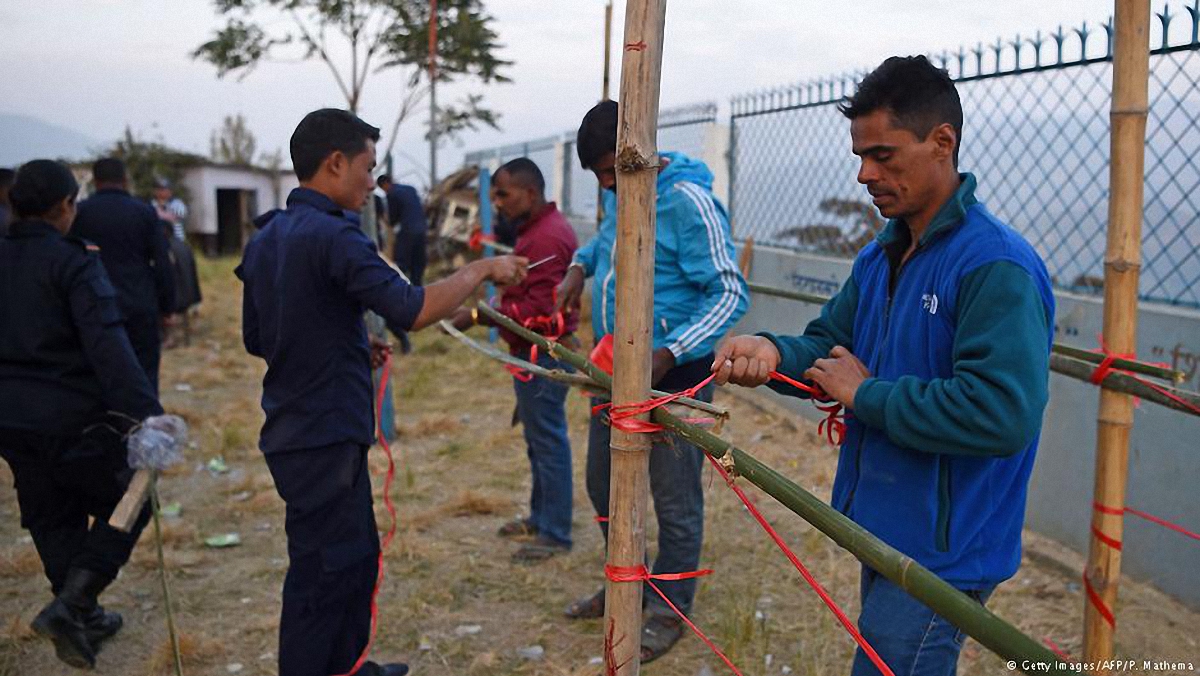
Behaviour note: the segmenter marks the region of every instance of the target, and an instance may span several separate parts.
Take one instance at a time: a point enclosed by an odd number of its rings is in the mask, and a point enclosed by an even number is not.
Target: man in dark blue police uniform
[[[163,317],[172,313],[175,303],[174,278],[169,256],[168,244],[152,207],[128,194],[126,164],[117,158],[103,158],[93,164],[93,176],[97,190],[94,195],[80,203],[71,234],[99,245],[101,259],[117,290],[119,305],[125,316],[126,329],[135,352],[153,387],[157,391],[161,344],[160,329]]]
[[[279,654],[280,676],[324,676],[353,673],[363,676],[400,676],[408,667],[367,662],[352,672],[369,641],[372,592],[378,570],[379,547],[367,465],[367,450],[373,439],[371,368],[382,364],[387,344],[369,342],[362,314],[369,309],[383,317],[392,330],[416,330],[448,316],[485,280],[507,285],[524,279],[527,259],[509,256],[480,260],[425,288],[409,285],[379,257],[376,246],[344,212],[360,210],[370,193],[379,131],[345,110],[322,109],[305,116],[290,139],[290,153],[300,186],[288,196],[286,210],[270,212],[257,220],[260,229],[247,246],[236,274],[244,281],[243,336],[247,351],[267,361],[261,402],[267,417],[259,440],[278,492],[285,502],[290,566],[284,583]]]
[[[99,607],[96,599],[127,561],[150,512],[145,507],[131,533],[121,533],[106,523],[132,478],[122,437],[132,424],[163,412],[122,328],[117,298],[94,245],[66,235],[74,217],[77,185],[69,169],[51,160],[35,160],[20,167],[12,191],[13,210],[18,218],[0,244],[0,453],[13,470],[22,524],[30,532],[55,597],[35,618],[32,628],[53,641],[58,657],[74,667],[93,668],[99,643],[120,630],[122,618]]]
[[[421,199],[416,189],[412,185],[394,183],[390,175],[385,174],[378,177],[377,184],[386,193],[388,220],[394,231],[393,256],[396,263],[415,285],[422,286],[426,260],[426,253],[428,225]]]

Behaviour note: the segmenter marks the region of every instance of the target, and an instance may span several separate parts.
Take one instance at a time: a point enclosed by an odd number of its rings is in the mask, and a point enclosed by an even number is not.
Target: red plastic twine
[[[842,405],[832,399],[819,387],[810,386],[787,376],[776,371],[772,371],[768,374],[771,379],[788,384],[810,395],[813,399],[815,408],[827,415],[818,425],[818,434],[824,434],[832,445],[840,445],[845,433],[845,425]]]
[[[561,311],[557,311],[551,315],[544,315],[521,319],[518,307],[513,303],[511,317],[525,328],[541,335],[553,342],[558,340],[565,332],[565,319]],[[534,375],[512,364],[505,364],[504,367],[513,377],[522,382],[528,382],[533,379]],[[538,344],[531,344],[529,362],[536,365],[538,360]]]
[[[686,390],[639,402],[619,405],[615,405],[610,402],[594,406],[592,412],[594,416],[604,409],[610,409],[610,427],[629,433],[654,433],[662,431],[664,427],[656,423],[636,419],[636,416],[646,413],[681,398],[693,397],[714,379],[715,373]]]
[[[798,571],[809,586],[813,589],[875,666],[885,676],[895,676],[894,673],[857,629],[854,624],[807,569],[743,491],[720,463],[710,456],[706,456],[755,519]]]
[[[606,565],[605,570],[606,577],[613,582],[645,582],[692,631],[730,668],[733,673],[742,676],[742,673],[718,647],[676,606],[669,599],[654,582],[654,580],[675,581],[710,575],[713,571],[709,569],[680,573],[651,574],[644,565],[631,566],[627,567]]]
[[[376,437],[386,455],[388,464],[383,493],[383,500],[390,517],[390,523],[381,545],[377,563],[377,578],[372,592],[370,608],[371,617],[370,632],[367,644],[353,666],[345,673],[337,676],[350,676],[358,672],[366,661],[371,649],[376,633],[378,618],[378,595],[384,579],[384,553],[390,545],[395,535],[397,523],[396,511],[390,497],[390,490],[395,476],[395,465],[392,452],[382,429],[382,413],[384,397],[389,379],[392,355],[388,354],[385,358],[376,399]]]
[[[1105,514],[1121,516],[1127,513],[1138,517],[1164,527],[1190,538],[1200,541],[1200,534],[1189,530],[1184,527],[1161,518],[1139,510],[1130,507],[1118,508],[1109,507],[1094,501],[1093,506],[1095,510]]]
[[[1136,361],[1136,355],[1130,354],[1120,354],[1110,353],[1102,343],[1102,347],[1094,352],[1103,355],[1103,359],[1093,372],[1090,378],[1091,382],[1096,385],[1101,385],[1105,378],[1112,373],[1119,373],[1129,376],[1141,384],[1153,390],[1189,411],[1200,415],[1200,407],[1178,396],[1167,389],[1144,379],[1130,371],[1113,366],[1113,362],[1117,359]],[[1166,364],[1151,364],[1166,367]]]
[[[493,243],[497,240],[494,235],[485,235],[481,229],[475,229],[470,236],[468,242],[469,249],[473,251],[482,251],[484,243]]]

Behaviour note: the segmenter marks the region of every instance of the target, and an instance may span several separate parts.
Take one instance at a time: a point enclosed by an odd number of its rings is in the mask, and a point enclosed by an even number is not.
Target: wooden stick
[[[1141,253],[1140,248],[1143,202],[1145,132],[1148,102],[1149,38],[1150,7],[1146,0],[1116,0],[1112,99],[1109,222],[1105,263],[1103,342],[1115,353],[1135,353],[1136,343],[1137,305]],[[1085,579],[1097,598],[1084,604],[1084,662],[1097,664],[1096,674],[1111,674],[1108,662],[1112,657],[1121,557],[1121,551],[1101,540],[1098,534],[1111,541],[1122,541],[1128,461],[1129,439],[1132,426],[1133,401],[1130,395],[1109,389],[1101,389],[1094,491],[1094,502],[1122,512],[1093,511],[1091,544]]]
[[[656,186],[659,162],[656,141],[662,50],[666,8],[666,0],[630,0],[626,6],[616,156],[617,187],[616,292],[613,395],[614,407],[646,400],[650,389],[654,271]],[[612,428],[607,564],[618,568],[644,565],[644,525],[647,509],[650,437]],[[637,676],[640,671],[641,606],[643,586],[640,582],[606,582],[605,636],[611,649],[605,651],[606,673],[618,676]]]
[[[131,531],[150,493],[154,478],[154,470],[138,469],[133,476],[125,493],[111,515],[109,521],[111,527],[126,533]]]
[[[1200,407],[1200,395],[1179,389],[1161,386],[1159,390],[1131,375],[1114,371],[1109,373],[1100,385],[1105,389],[1125,394],[1158,404],[1189,415],[1200,416],[1196,409],[1172,399],[1167,393],[1195,407]],[[1052,354],[1050,362],[1051,371],[1080,380],[1089,382],[1092,375],[1095,371],[1095,366],[1091,363],[1059,354]]]

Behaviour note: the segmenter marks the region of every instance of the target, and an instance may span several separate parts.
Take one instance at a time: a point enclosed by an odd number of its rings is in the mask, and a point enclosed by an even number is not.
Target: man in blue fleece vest
[[[652,385],[667,393],[684,390],[707,378],[715,344],[745,312],[749,304],[747,286],[733,260],[734,250],[725,209],[712,195],[712,174],[703,163],[678,153],[661,153],[656,190],[656,244],[654,268]],[[581,165],[594,173],[603,189],[604,218],[597,235],[577,252],[558,289],[560,308],[577,305],[585,277],[592,277],[592,325],[596,341],[613,332],[615,316],[616,171],[617,102],[604,101],[588,112],[579,128],[577,148]],[[703,493],[701,477],[704,454],[698,447],[681,439],[654,442],[649,459],[650,486],[659,528],[654,573],[690,572],[698,568],[703,534]],[[598,516],[608,518],[610,482],[610,430],[598,417],[592,416],[589,432],[586,479],[588,493]],[[681,622],[657,597],[649,597],[641,640],[641,662],[647,663],[667,652],[683,633]],[[659,582],[659,586],[676,607],[690,612],[696,589],[695,579]],[[567,615],[573,619],[603,616],[604,602],[603,590],[568,607]],[[695,398],[711,402],[713,386],[703,388]],[[607,538],[607,523],[600,524]]]
[[[765,385],[772,370],[819,385],[847,409],[846,428],[832,494],[833,506],[981,603],[1019,568],[1026,493],[1048,395],[1048,366],[1054,310],[1051,282],[1040,257],[1017,232],[994,216],[975,197],[976,177],[956,169],[963,120],[960,99],[948,74],[921,57],[891,57],[865,78],[839,110],[851,121],[852,150],[862,160],[858,177],[888,223],[882,233],[859,253],[847,283],[800,336],[737,336],[718,348],[713,365],[718,381],[748,386]],[[876,572],[862,568],[860,630],[896,674],[954,674],[964,634]],[[859,649],[851,671],[854,676],[879,674]],[[800,396],[787,385],[770,384],[780,392]]]

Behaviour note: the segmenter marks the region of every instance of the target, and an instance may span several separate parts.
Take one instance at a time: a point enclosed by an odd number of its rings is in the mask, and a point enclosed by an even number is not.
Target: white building
[[[254,230],[252,222],[255,217],[272,209],[284,207],[288,193],[299,184],[292,170],[273,171],[268,169],[211,163],[206,163],[185,169],[182,181],[189,196],[186,230],[191,238],[206,255],[238,255]]]

